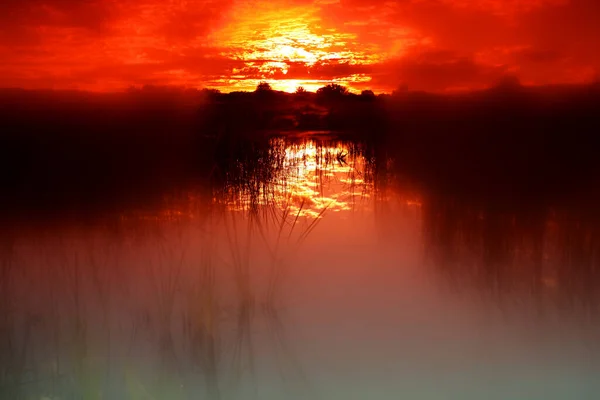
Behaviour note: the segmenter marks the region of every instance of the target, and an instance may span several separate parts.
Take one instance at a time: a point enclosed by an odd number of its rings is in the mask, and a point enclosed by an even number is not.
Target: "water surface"
[[[267,150],[231,162],[217,188],[164,194],[160,207],[124,207],[122,212],[59,220],[53,223],[25,220],[4,227],[1,234],[0,271],[1,397],[15,399],[392,399],[591,399],[600,396],[598,352],[599,214],[584,198],[573,198],[570,205],[514,202],[490,198],[473,200],[405,179],[391,160],[376,158],[365,145],[322,136],[272,139]]]

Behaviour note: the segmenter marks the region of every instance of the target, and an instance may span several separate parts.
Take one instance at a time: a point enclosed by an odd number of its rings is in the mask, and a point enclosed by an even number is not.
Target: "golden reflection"
[[[364,157],[350,155],[351,150],[347,144],[338,143],[333,145],[319,144],[312,140],[299,144],[287,146],[285,150],[285,159],[284,166],[285,182],[280,193],[281,203],[291,198],[293,201],[289,205],[292,212],[304,216],[319,218],[325,209],[331,212],[336,212],[352,210],[358,199],[362,200],[369,197],[368,189],[364,179]]]
[[[286,144],[285,139],[272,139],[272,149],[284,148],[283,159],[273,180],[262,184],[266,184],[262,191],[270,196],[261,196],[257,204],[252,204],[256,197],[252,198],[249,193],[242,193],[230,207],[239,210],[246,210],[252,205],[276,207],[282,209],[286,209],[292,214],[300,217],[321,218],[324,212],[338,212],[354,210],[359,204],[363,207],[368,206],[372,185],[365,180],[365,170],[366,164],[364,156],[360,155],[346,143],[339,142],[308,140],[292,144]]]
[[[421,209],[423,204],[419,195],[374,177],[374,164],[365,157],[366,149],[359,143],[338,140],[313,132],[314,137],[284,138],[274,138],[269,141],[268,148],[232,163],[225,180],[201,193],[192,190],[163,198],[163,205],[158,209],[133,210],[120,215],[121,221],[180,222],[205,218],[222,207],[232,211],[275,211],[282,214],[319,219],[326,214],[350,211],[375,212],[384,204],[387,210],[396,207]]]

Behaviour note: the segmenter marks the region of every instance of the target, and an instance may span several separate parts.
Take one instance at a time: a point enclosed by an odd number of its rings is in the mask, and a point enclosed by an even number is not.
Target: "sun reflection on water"
[[[266,148],[246,152],[242,158],[232,162],[222,181],[214,187],[206,188],[205,192],[190,191],[178,196],[165,198],[165,205],[159,210],[140,210],[122,215],[121,219],[168,221],[201,218],[222,207],[233,212],[259,212],[274,215],[277,219],[284,215],[298,218],[321,219],[325,214],[357,211],[372,212],[383,204],[398,204],[404,207],[422,207],[421,199],[413,192],[404,190],[391,184],[391,180],[374,179],[375,164],[366,158],[366,149],[362,144],[334,139],[326,135],[314,137],[286,138],[272,138]]]
[[[364,156],[357,152],[350,144],[338,141],[321,141],[310,139],[291,144],[280,137],[271,140],[272,151],[281,151],[281,160],[275,168],[274,176],[267,182],[259,182],[261,197],[245,191],[236,196],[229,207],[236,210],[247,210],[253,206],[266,207],[274,207],[299,217],[320,218],[324,212],[339,212],[352,210],[359,206],[364,207],[368,206],[372,186],[365,177],[367,167]]]
[[[353,209],[359,202],[364,205],[369,196],[369,186],[364,178],[365,168],[365,161],[363,156],[353,154],[349,146],[343,143],[319,144],[312,139],[301,144],[290,145],[286,147],[285,152],[284,172],[286,183],[280,194],[282,199],[291,197],[294,201],[290,205],[292,212],[305,216],[318,218],[325,209],[331,212],[349,211]]]

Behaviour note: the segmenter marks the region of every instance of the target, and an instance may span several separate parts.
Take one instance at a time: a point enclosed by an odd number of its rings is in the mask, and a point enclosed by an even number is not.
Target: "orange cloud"
[[[595,78],[600,68],[600,56],[593,50],[599,47],[600,29],[595,20],[600,13],[600,2],[593,0],[413,0],[392,1],[372,0],[225,0],[128,0],[5,0],[0,7],[0,86],[35,88],[77,88],[102,91],[123,89],[131,85],[154,84],[216,87],[224,90],[253,89],[259,80],[268,80],[276,89],[293,90],[299,83],[313,89],[329,81],[335,81],[357,89],[393,90],[399,82],[422,90],[445,90],[460,87],[474,88],[491,84],[505,72],[515,73],[526,83],[582,82]]]

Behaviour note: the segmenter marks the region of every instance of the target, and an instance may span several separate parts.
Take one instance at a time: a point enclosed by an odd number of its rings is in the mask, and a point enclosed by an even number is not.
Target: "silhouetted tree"
[[[259,101],[263,104],[270,104],[274,101],[275,97],[275,93],[270,84],[262,80],[258,85],[254,93],[256,97],[260,99]]]
[[[341,85],[332,83],[318,89],[317,92],[318,95],[331,96],[340,96],[348,94],[348,89]]]
[[[349,93],[348,89],[341,85],[332,83],[318,89],[316,93],[318,101],[326,101],[324,102],[339,100],[341,99]]]
[[[255,92],[256,91],[257,93],[272,92],[272,90],[273,90],[271,86],[268,82],[262,81],[257,85]]]
[[[296,88],[296,90],[294,95],[297,100],[305,100],[309,97],[309,93],[304,87],[300,86]]]
[[[361,99],[364,100],[369,101],[374,100],[376,96],[372,90],[363,90],[360,95]]]

